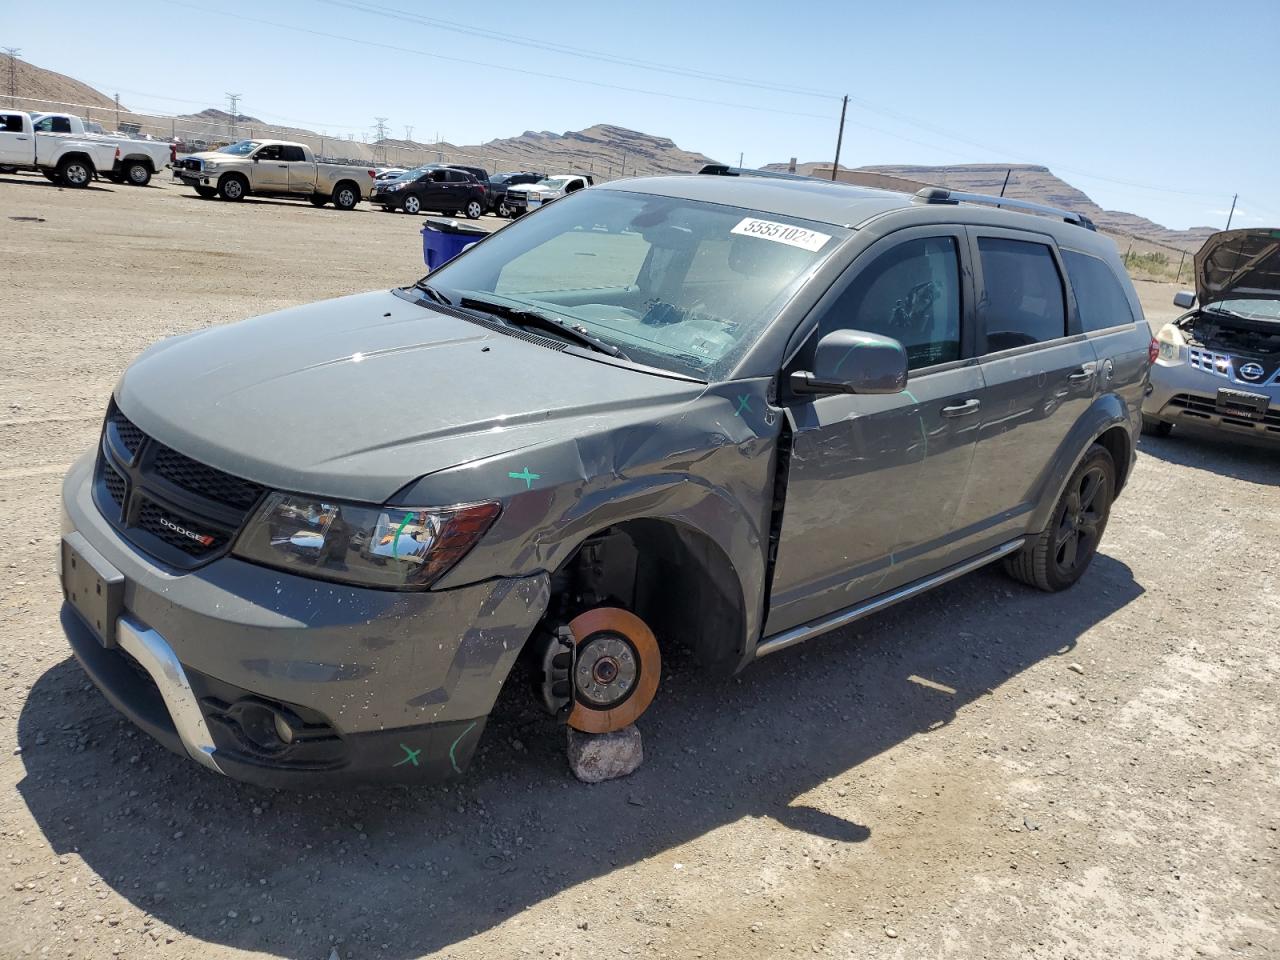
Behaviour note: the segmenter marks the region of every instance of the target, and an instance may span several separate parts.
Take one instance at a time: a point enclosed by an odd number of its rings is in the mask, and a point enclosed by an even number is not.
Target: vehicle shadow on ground
[[[336,941],[343,956],[406,958],[449,947],[589,880],[654,857],[680,859],[678,846],[745,818],[767,817],[835,843],[856,843],[876,832],[877,824],[848,821],[796,799],[834,778],[857,804],[879,790],[850,775],[866,759],[957,720],[957,712],[1042,660],[1070,652],[1082,634],[1142,594],[1126,565],[1101,555],[1075,590],[1053,596],[1015,585],[995,570],[980,571],[809,645],[775,654],[731,680],[710,681],[676,652],[656,703],[641,721],[647,763],[627,780],[588,787],[572,779],[565,766],[562,729],[530,708],[524,690],[506,693],[467,777],[451,785],[307,794],[277,793],[227,781],[167,752],[115,715],[72,660],[61,663],[40,677],[23,708],[18,727],[26,773],[18,789],[56,853],[77,856],[115,892],[183,937],[293,958],[325,958]],[[564,916],[563,938],[577,936],[576,921],[610,905],[554,906]],[[621,887],[611,893],[639,916],[640,905]],[[110,915],[109,901],[87,908]]]
[[[1211,472],[1260,485],[1280,485],[1280,442],[1269,446],[1260,442],[1226,436],[1214,431],[1203,431],[1177,426],[1171,436],[1162,438],[1143,435],[1140,441],[1139,451],[1169,463]]]
[[[110,193],[114,192],[114,187],[105,185],[99,182],[92,182],[84,187],[74,188],[51,182],[42,176],[38,176],[38,178],[22,177],[15,174],[0,174],[0,183],[60,190],[74,190],[84,192],[105,192]]]

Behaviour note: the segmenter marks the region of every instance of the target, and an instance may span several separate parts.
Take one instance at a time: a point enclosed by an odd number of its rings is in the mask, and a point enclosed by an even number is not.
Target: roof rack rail
[[[917,201],[925,203],[955,203],[964,202],[981,204],[1049,215],[1096,232],[1096,226],[1090,218],[1083,214],[1030,201],[952,190],[936,187],[927,187],[918,191],[915,195]]]

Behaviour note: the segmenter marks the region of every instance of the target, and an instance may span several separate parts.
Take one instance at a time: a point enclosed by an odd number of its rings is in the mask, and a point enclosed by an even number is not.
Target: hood
[[[522,191],[528,194],[545,194],[557,192],[554,188],[546,187],[531,183],[529,184],[521,184],[509,187],[508,191]]]
[[[1234,299],[1257,299],[1280,300],[1280,229],[1253,228],[1220,232],[1211,236],[1194,256],[1197,300],[1202,307],[1218,301]]]
[[[161,342],[136,359],[117,386],[116,403],[139,428],[189,457],[273,488],[365,502],[382,502],[416,478],[446,468],[636,419],[662,415],[649,409],[692,400],[705,386],[623,368],[520,340],[410,302],[390,292],[376,292],[307,305]]]

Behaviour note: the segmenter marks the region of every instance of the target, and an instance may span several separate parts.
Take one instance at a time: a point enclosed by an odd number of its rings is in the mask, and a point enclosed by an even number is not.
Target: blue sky
[[[841,94],[852,96],[841,161],[850,166],[882,163],[1043,162],[1108,208],[1137,212],[1172,227],[1223,224],[1233,192],[1241,194],[1234,225],[1280,224],[1277,55],[1280,51],[1280,0],[1245,0],[1219,8],[1180,0],[1047,3],[1002,0],[883,2],[583,4],[483,3],[414,4],[409,0],[135,0],[127,6],[63,0],[55,17],[39,3],[10,3],[0,13],[0,45],[21,47],[23,59],[82,79],[136,109],[170,113],[226,105],[225,91],[240,92],[243,113],[360,137],[383,115],[396,137],[412,124],[415,139],[473,143],[534,129],[561,132],[605,122],[672,137],[680,146],[736,163],[740,151],[750,166],[789,159],[831,160]],[[586,56],[464,31],[497,33],[572,48]]]

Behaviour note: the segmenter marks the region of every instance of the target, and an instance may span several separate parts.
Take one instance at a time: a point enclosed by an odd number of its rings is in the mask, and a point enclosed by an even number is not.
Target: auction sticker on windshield
[[[805,249],[811,252],[817,252],[831,239],[830,235],[787,224],[753,218],[744,218],[730,231],[732,234],[757,237]]]

